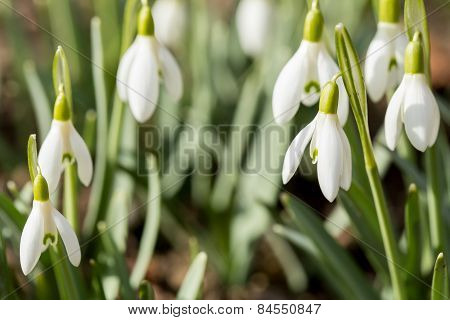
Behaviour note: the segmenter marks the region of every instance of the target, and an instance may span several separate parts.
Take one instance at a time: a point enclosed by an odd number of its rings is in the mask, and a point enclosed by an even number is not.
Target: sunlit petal
[[[163,46],[158,44],[158,54],[162,75],[167,92],[171,95],[174,100],[177,101],[182,97],[183,89],[183,84],[182,75],[178,64],[173,56],[170,51]]]
[[[71,226],[64,216],[59,212],[55,209],[53,209],[52,214],[55,224],[60,234],[66,249],[67,255],[68,253],[69,261],[75,266],[79,266],[81,259],[81,253],[79,243],[76,235]]]
[[[410,75],[405,75],[404,79],[398,88],[395,92],[390,101],[386,112],[385,119],[385,132],[386,144],[391,151],[395,149],[402,130],[402,111],[404,102],[405,90],[408,86],[410,79]]]
[[[86,144],[74,127],[72,123],[70,123],[70,128],[69,137],[72,150],[77,163],[78,175],[81,181],[85,186],[89,185],[92,179],[93,171],[93,162]]]
[[[24,227],[21,237],[20,244],[20,262],[23,273],[27,275],[31,272],[36,265],[38,261],[40,256],[43,243],[44,229],[44,224],[43,217],[40,211],[41,206],[41,202],[33,201],[33,207]]]

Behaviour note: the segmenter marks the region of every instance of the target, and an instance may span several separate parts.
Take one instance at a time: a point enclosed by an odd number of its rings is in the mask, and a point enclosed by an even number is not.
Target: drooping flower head
[[[267,44],[269,38],[269,34],[272,26],[273,10],[274,10],[272,0],[241,0],[236,10],[236,25],[239,38],[239,42],[245,54],[254,57],[260,56]]]
[[[61,86],[59,94],[55,102],[53,118],[50,130],[45,139],[39,151],[38,162],[43,175],[48,182],[50,192],[53,193],[57,187],[60,179],[61,174],[64,169],[63,161],[76,161],[77,165],[77,170],[80,180],[85,186],[89,185],[92,179],[93,171],[93,163],[88,149],[84,141],[75,128],[71,120],[72,114],[66,96]]]
[[[403,56],[405,48],[407,44],[407,40],[400,22],[400,0],[380,0],[379,5],[379,20],[375,36],[371,42],[368,49],[365,62],[365,77],[368,93],[372,101],[377,102],[382,99],[388,90],[396,88],[401,81],[403,74],[403,69],[404,61]]]
[[[81,255],[79,243],[76,235],[69,223],[62,214],[53,207],[49,199],[49,191],[47,183],[44,177],[40,173],[34,178],[33,189],[34,197],[32,209],[29,215],[23,230],[20,242],[20,262],[23,273],[26,275],[32,271],[36,265],[42,252],[46,250],[49,245],[56,246],[58,239],[58,233],[60,234],[66,249],[69,260],[74,266],[80,265]]]
[[[284,124],[294,117],[301,103],[306,106],[312,106],[319,100],[321,87],[330,80],[335,74],[339,72],[338,66],[328,52],[325,46],[321,40],[324,22],[322,14],[319,9],[317,1],[313,1],[312,9],[307,14],[304,26],[303,38],[297,51],[284,67],[279,75],[274,88],[272,104],[274,118],[277,123]],[[342,79],[338,79],[337,84],[339,88],[339,97],[337,113],[341,124],[345,124],[348,116],[349,102],[347,93],[344,85]]]
[[[424,57],[423,48],[419,33],[416,33],[413,40],[408,45],[405,52],[405,72],[402,82],[394,94],[388,106],[385,118],[385,129],[386,143],[390,150],[395,150],[402,131],[402,123],[404,123],[407,136],[413,146],[418,150],[423,152],[434,144],[437,138],[440,122],[440,114],[438,106],[434,96],[429,86],[424,70]]]
[[[156,26],[155,30],[156,38],[164,45],[171,48],[175,48],[179,46],[185,32],[186,24],[186,0],[156,0],[152,7],[152,11]]]
[[[347,191],[350,187],[352,178],[352,171],[351,148],[347,137],[341,126],[337,113],[339,92],[338,86],[334,81],[330,81],[323,88],[321,95],[318,114],[293,140],[286,153],[283,166],[282,177],[283,183],[286,184],[292,177],[300,164],[303,154],[309,142],[310,145],[310,155],[314,164],[317,164],[317,170],[319,185],[326,199],[331,202],[336,198],[340,187]]]
[[[117,74],[117,91],[122,101],[128,102],[133,115],[138,122],[144,122],[149,119],[155,110],[159,96],[159,92],[160,74],[167,90],[174,100],[180,100],[183,90],[183,85],[181,73],[178,64],[168,49],[158,42],[154,34],[154,24],[150,7],[145,3],[141,9],[138,18],[138,34],[133,43],[125,53],[120,62]]]

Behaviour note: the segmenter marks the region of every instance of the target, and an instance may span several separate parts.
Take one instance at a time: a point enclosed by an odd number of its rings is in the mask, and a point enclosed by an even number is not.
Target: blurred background
[[[246,18],[249,25],[253,22],[264,30],[262,43],[250,43],[255,36],[238,35],[236,13],[239,0],[161,0],[157,2],[177,2],[173,20],[155,15],[157,37],[170,48],[182,70],[185,91],[181,102],[174,103],[163,88],[157,111],[148,124],[137,126],[126,108],[115,187],[106,209],[106,217],[127,216],[126,222],[114,227],[113,232],[118,249],[112,253],[98,249],[86,249],[82,260],[98,259],[100,265],[111,263],[111,255],[120,254],[127,269],[133,269],[145,227],[146,176],[140,174],[147,152],[156,153],[161,169],[161,220],[155,250],[145,275],[153,285],[157,299],[174,298],[194,253],[201,249],[208,254],[208,265],[201,297],[208,299],[322,299],[375,297],[385,287],[387,274],[383,259],[375,253],[364,219],[371,205],[370,193],[365,192],[367,183],[352,116],[346,129],[353,148],[354,184],[348,193],[341,191],[338,200],[331,204],[322,196],[309,157],[303,159],[300,172],[286,187],[281,185],[281,167],[284,153],[297,131],[313,118],[318,108],[302,108],[290,125],[280,128],[273,123],[271,103],[273,86],[280,70],[299,46],[308,5],[306,0],[266,0],[269,10],[257,11],[260,16]],[[135,30],[134,19],[124,26],[125,0],[0,0],[0,189],[2,198],[10,199],[26,215],[32,197],[27,166],[26,145],[29,134],[37,133],[39,144],[45,136],[55,97],[52,87],[52,61],[58,44],[63,47],[68,58],[71,72],[75,126],[85,138],[94,158],[97,148],[95,134],[97,96],[93,76],[97,69],[92,61],[91,19],[97,15],[101,23],[103,73],[108,120],[116,100],[115,77],[119,60],[130,39],[123,30]],[[423,187],[423,156],[404,147],[396,155],[385,150],[379,134],[387,104],[383,101],[378,104],[369,103],[370,126],[396,232],[400,239],[404,228],[404,205],[408,184],[412,181]],[[442,113],[441,160],[448,162],[448,133],[450,117],[450,7],[447,0],[429,0],[426,4],[430,17],[432,83]],[[334,54],[334,26],[341,21],[348,28],[360,57],[364,57],[367,48],[376,31],[376,0],[320,0],[325,20],[324,42]],[[0,227],[7,244],[7,261],[19,284],[25,283],[18,264],[17,236],[9,228],[5,218],[0,218]],[[298,198],[305,211],[311,212],[313,221],[296,220],[286,212],[279,199],[283,190]],[[211,147],[202,147],[196,138],[182,138],[185,130],[197,132],[208,126],[221,129],[212,131],[213,136],[202,141]],[[113,274],[101,279],[108,298],[119,297],[118,281]],[[89,205],[90,189],[82,187],[80,191],[79,213],[84,218]],[[435,256],[422,257],[421,273],[427,282]],[[26,287],[22,295],[29,298],[55,297],[51,292],[36,292]],[[199,171],[199,160],[210,149],[211,164]],[[351,289],[360,276],[366,291],[360,295]],[[259,160],[263,162],[255,173],[242,169]],[[150,133],[159,146],[149,145],[145,138]],[[420,283],[415,286],[419,298],[426,296]],[[0,216],[5,216],[5,203],[0,206]],[[449,182],[447,171],[442,177],[444,185]],[[140,1],[135,1],[132,11],[136,12]],[[89,264],[84,264],[85,273],[91,272]],[[355,274],[353,281],[346,273]],[[246,129],[254,134],[242,134]]]

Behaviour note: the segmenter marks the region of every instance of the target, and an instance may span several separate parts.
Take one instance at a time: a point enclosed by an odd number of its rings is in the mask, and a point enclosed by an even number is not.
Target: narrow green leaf
[[[50,129],[52,119],[51,112],[51,107],[44,88],[42,83],[37,73],[34,63],[31,61],[25,61],[23,68],[24,78],[26,82],[31,99],[34,113],[37,120],[38,134],[42,137],[41,141],[45,137]]]
[[[192,300],[196,299],[201,285],[203,281],[204,275],[206,268],[207,260],[207,256],[205,252],[200,252],[194,260],[191,265],[185,277],[177,294],[177,300]]]
[[[146,280],[144,280],[140,283],[138,291],[138,296],[140,300],[154,300],[155,298],[155,294],[152,286],[150,282]]]
[[[29,136],[27,149],[28,161],[29,175],[30,173],[30,180],[33,182],[35,178],[38,173],[37,151],[37,149],[36,136],[37,135],[33,134]]]
[[[60,89],[61,85],[62,85],[68,101],[71,112],[73,112],[72,90],[71,86],[70,71],[68,62],[66,56],[62,47],[58,46],[57,50],[54,57],[52,71],[54,91],[55,91],[55,96],[58,96]]]
[[[136,262],[130,278],[130,282],[133,287],[137,288],[144,277],[148,268],[154,250],[159,229],[161,210],[161,197],[160,182],[157,161],[156,157],[152,154],[147,158],[149,180],[148,178],[148,197],[147,201],[148,205],[143,234],[140,243],[140,245]]]
[[[340,69],[345,86],[350,99],[352,109],[358,124],[367,118],[367,99],[366,90],[359,58],[347,30],[342,24],[337,24],[335,36],[337,55]]]
[[[404,15],[405,25],[407,32],[408,37],[410,41],[412,40],[415,32],[417,31],[421,33],[422,39],[423,41],[425,69],[428,79],[430,79],[430,34],[429,36],[427,17],[425,6],[423,0],[405,0]]]
[[[341,247],[335,241],[325,230],[321,222],[312,209],[299,200],[292,197],[284,193],[281,199],[283,204],[294,221],[295,225],[301,230],[314,242],[321,254],[322,258],[330,267],[334,268],[336,272],[342,279],[350,289],[354,298],[359,299],[372,299],[377,296],[359,268],[350,257],[348,253]]]
[[[91,154],[95,153],[96,143],[96,134],[97,118],[97,114],[95,110],[90,109],[86,112],[84,122],[83,133],[82,135],[85,142]],[[98,169],[96,165],[96,170]]]
[[[5,194],[4,193],[0,193],[0,210],[4,212],[9,221],[13,224],[15,228],[20,231],[22,230],[25,224],[26,220],[26,216],[21,213],[17,209],[14,205],[13,201]]]
[[[10,299],[17,299],[18,297],[15,291],[14,284],[14,279],[7,262],[6,253],[6,244],[3,238],[2,231],[0,227],[0,279],[1,277],[0,286],[0,298],[3,299],[6,297]]]
[[[448,285],[448,279],[447,266],[444,258],[444,254],[440,253],[437,258],[434,269],[431,292],[431,300],[444,300],[449,299],[448,294],[449,294]]]

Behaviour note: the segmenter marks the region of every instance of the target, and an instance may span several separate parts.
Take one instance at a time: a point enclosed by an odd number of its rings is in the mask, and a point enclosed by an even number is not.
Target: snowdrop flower
[[[292,177],[300,164],[304,152],[309,142],[310,145],[310,153],[313,163],[317,165],[318,181],[323,194],[328,201],[332,202],[336,197],[340,187],[347,191],[350,187],[352,178],[352,170],[351,149],[348,139],[341,126],[337,115],[339,91],[338,86],[335,82],[331,81],[326,84],[322,91],[319,106],[319,112],[312,122],[302,129],[292,142],[286,153],[283,166],[282,177],[283,183],[286,184]]]
[[[155,110],[159,95],[159,90],[160,72],[168,93],[176,100],[178,100],[182,97],[183,86],[181,73],[178,64],[168,49],[167,49],[157,41],[154,35],[154,25],[151,11],[149,5],[143,5],[138,18],[138,35],[133,43],[123,56],[120,62],[117,74],[117,88],[119,96],[122,101],[128,102],[132,113],[138,122],[144,122],[149,119]]]
[[[58,231],[66,248],[69,260],[74,266],[80,265],[81,255],[79,243],[76,235],[69,223],[62,214],[53,207],[49,199],[49,192],[47,183],[44,177],[40,173],[35,177],[33,185],[34,199],[32,209],[23,230],[20,242],[20,262],[23,273],[27,275],[33,270],[37,263],[42,252],[46,250],[50,244],[54,246],[58,243]]]
[[[71,111],[62,88],[55,102],[53,119],[50,130],[45,139],[39,151],[38,162],[44,176],[48,182],[50,192],[53,193],[58,185],[63,168],[63,163],[64,159],[75,160],[77,164],[78,175],[81,181],[85,186],[89,185],[92,179],[93,171],[93,165],[91,157],[87,147],[82,138],[76,130],[71,120]]]
[[[412,145],[418,150],[424,152],[427,147],[431,147],[435,142],[438,134],[440,122],[440,114],[436,100],[430,88],[426,77],[424,73],[424,61],[423,48],[420,39],[420,34],[416,33],[413,40],[408,45],[405,52],[405,72],[402,82],[394,94],[388,106],[385,118],[385,129],[386,143],[390,150],[394,150],[398,142],[401,132],[403,121],[406,133]]]
[[[399,20],[400,4],[398,0],[380,0],[380,15],[375,36],[369,46],[366,57],[364,70],[368,93],[372,101],[377,102],[381,100],[388,90],[396,88],[401,81],[403,74],[403,56],[407,43],[406,37],[403,31],[402,26]]]
[[[184,32],[186,25],[186,5],[184,0],[156,0],[152,7],[152,11],[156,27],[155,31],[156,37],[161,43],[168,47],[174,48],[178,46],[183,38]]]
[[[266,46],[269,37],[269,33],[272,26],[272,17],[273,7],[272,0],[241,0],[236,10],[236,23],[240,45],[245,54],[254,57],[260,56]]]
[[[323,25],[323,18],[318,6],[317,1],[315,1],[312,8],[308,13],[305,21],[303,38],[297,51],[284,67],[279,75],[274,88],[272,104],[274,117],[275,121],[279,124],[284,124],[294,117],[299,107],[300,102],[307,106],[311,106],[317,103],[319,99],[321,86],[328,82],[339,70],[337,65],[328,52],[321,40]],[[337,83],[339,88],[338,116],[341,124],[345,125],[348,116],[349,102],[347,93],[342,79],[338,79]]]

